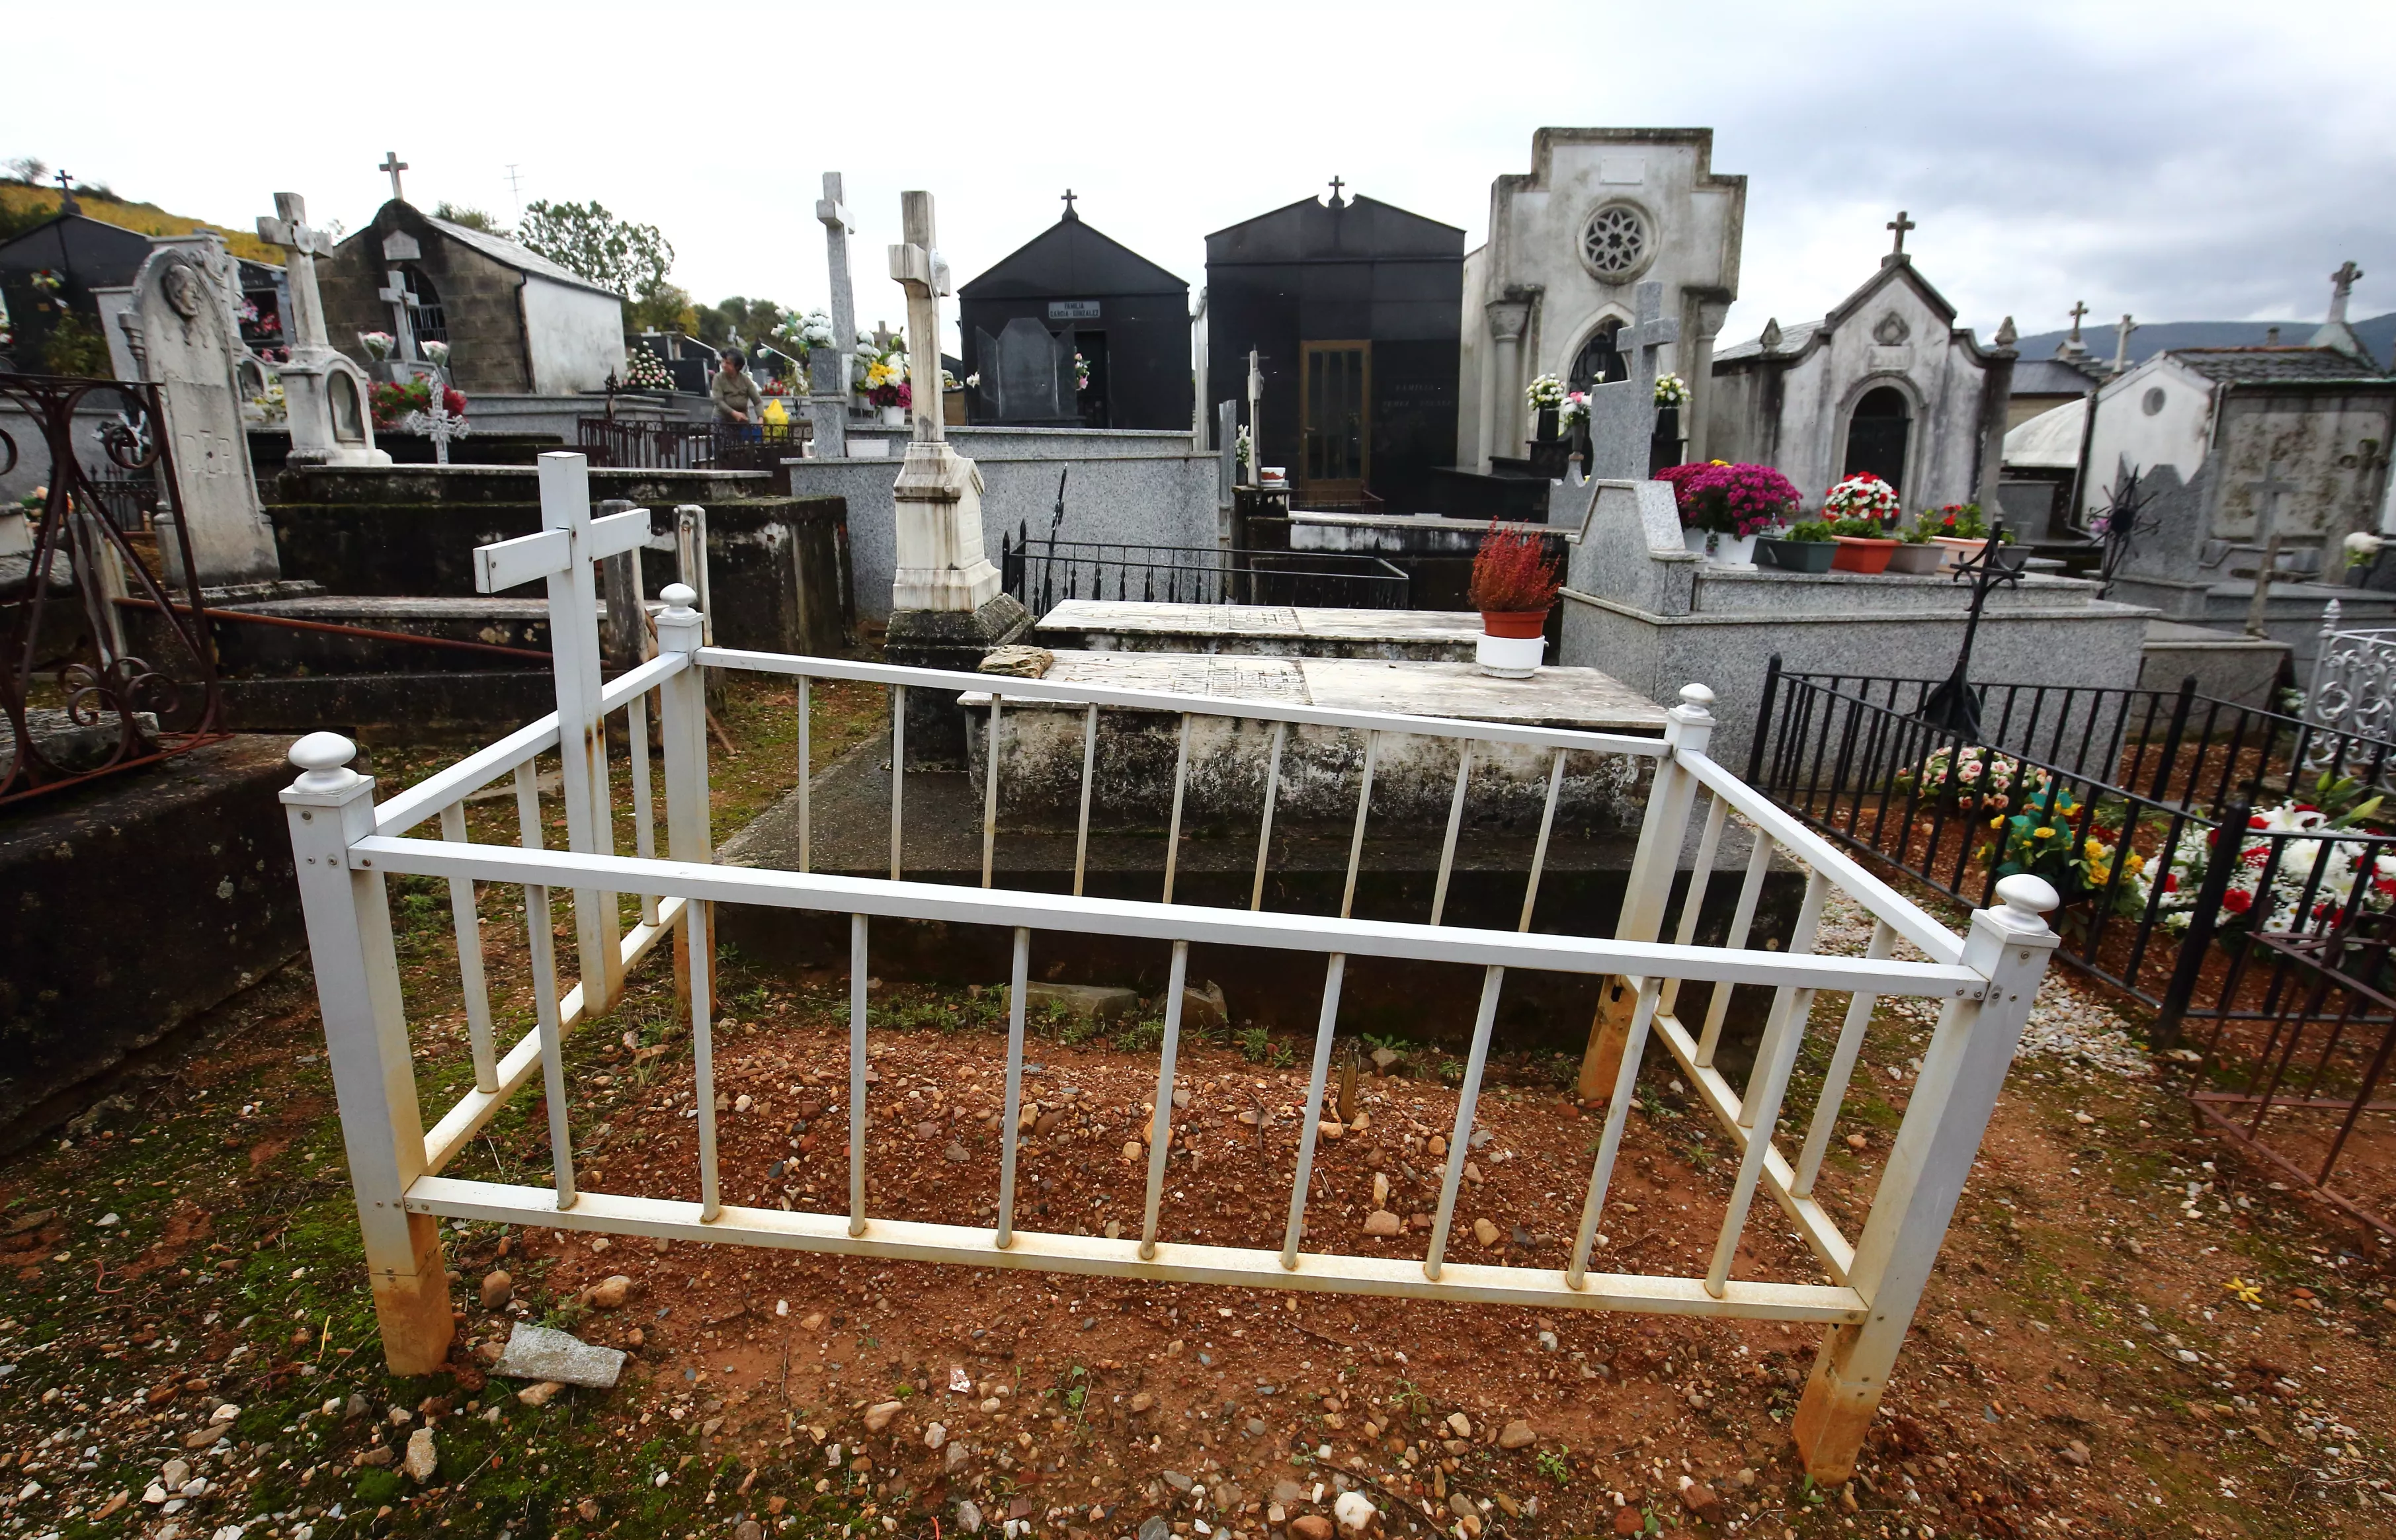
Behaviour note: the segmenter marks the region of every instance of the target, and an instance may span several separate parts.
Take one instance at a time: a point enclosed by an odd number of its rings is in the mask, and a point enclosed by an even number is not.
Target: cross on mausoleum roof
[[[1884,226],[1895,232],[1892,256],[1902,256],[1904,252],[1904,241],[1907,232],[1918,227],[1918,222],[1910,220],[1906,210],[1900,210],[1896,219]]]
[[[1061,195],[1061,201],[1067,206],[1061,218],[1066,220],[1073,220],[1078,221],[1079,218],[1074,206],[1076,195],[1069,187]]]
[[[1338,208],[1346,206],[1346,202],[1340,193],[1345,183],[1336,174],[1329,183],[1332,192],[1328,206]]]
[[[385,161],[378,166],[377,169],[386,172],[390,177],[392,184],[392,196],[394,201],[404,201],[400,173],[409,168],[408,164],[397,160],[396,151],[387,151]]]
[[[61,190],[61,200],[60,210],[61,215],[80,213],[80,209],[73,197],[71,173],[62,169],[56,173],[54,179],[60,183]]]
[[[2333,294],[2327,320],[2332,323],[2345,322],[2352,286],[2364,273],[2353,260],[2348,259],[2331,276],[2333,283]]]

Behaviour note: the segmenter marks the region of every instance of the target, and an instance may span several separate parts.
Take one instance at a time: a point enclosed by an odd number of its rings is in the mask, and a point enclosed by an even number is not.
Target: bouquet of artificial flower
[[[438,366],[446,367],[450,357],[450,346],[446,341],[433,340],[421,340],[419,347],[428,361]]]
[[[1087,390],[1090,377],[1089,365],[1084,356],[1076,351],[1073,360],[1073,365],[1075,373],[1075,388],[1077,393]]]
[[[1559,426],[1568,431],[1587,422],[1590,417],[1589,396],[1584,391],[1565,393],[1559,408]]]
[[[1842,480],[1827,491],[1822,511],[1833,519],[1868,519],[1883,524],[1901,513],[1901,505],[1896,492],[1886,482],[1868,473],[1857,473]]]
[[[671,391],[674,388],[672,378],[663,361],[645,347],[634,346],[628,351],[624,388],[639,391]]]
[[[372,360],[379,361],[388,358],[395,345],[395,339],[392,334],[379,331],[369,331],[356,334],[360,344]]]
[[[1558,408],[1563,404],[1565,394],[1564,384],[1557,377],[1550,374],[1538,375],[1525,389],[1526,403],[1536,411]]]
[[[1657,377],[1654,389],[1654,405],[1659,408],[1676,408],[1686,405],[1690,396],[1689,387],[1677,374],[1666,373]]]

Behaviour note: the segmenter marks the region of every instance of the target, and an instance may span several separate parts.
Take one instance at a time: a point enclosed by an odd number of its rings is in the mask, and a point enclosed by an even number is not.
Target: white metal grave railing
[[[601,681],[592,564],[646,538],[646,511],[592,520],[582,458],[552,453],[540,461],[544,532],[478,551],[486,591],[547,580],[560,710],[378,805],[346,739],[312,734],[291,751],[303,773],[286,793],[320,1002],[387,1359],[395,1372],[424,1372],[446,1357],[452,1324],[436,1219],[444,1216],[865,1255],[1218,1284],[1821,1322],[1829,1330],[1793,1429],[1817,1480],[1844,1479],[1904,1338],[2051,952],[2053,891],[2034,878],[2012,877],[1960,937],[1706,757],[1710,694],[1693,685],[1653,739],[952,674],[706,646],[690,588],[667,590],[654,659]],[[1474,745],[1528,746],[1554,753],[1547,817],[1568,753],[1642,756],[1655,772],[1615,936],[1537,935],[1527,928],[1546,828],[1515,931],[1406,923],[1170,904],[1118,899],[722,866],[712,862],[703,670],[779,673],[798,679],[803,757],[806,681],[837,678],[1184,715],[1224,715],[1292,725],[1462,739],[1457,808]],[[967,1228],[872,1212],[867,1201],[867,948],[876,918],[1007,926],[1015,937],[995,1223]],[[719,901],[850,915],[847,1210],[844,1214],[725,1204],[717,1170],[709,925]],[[1117,1239],[1018,1228],[1014,1208],[1030,953],[1042,931],[1168,942],[1172,951],[1139,1234]],[[1321,953],[1325,984],[1282,1246],[1272,1251],[1175,1241],[1165,1193],[1183,980],[1192,943]],[[1345,972],[1395,957],[1480,967],[1484,978],[1430,1238],[1421,1256],[1390,1259],[1300,1246]],[[1635,989],[1635,1009],[1591,1042],[1612,1090],[1567,1265],[1561,1269],[1455,1261],[1445,1254],[1498,1002],[1509,969],[1621,976]],[[686,962],[700,1201],[582,1189],[576,1178],[566,1034],[613,1007],[628,971],[669,936]],[[1644,1046],[1658,1037],[1741,1152],[1736,1178],[1701,1276],[1599,1271],[1593,1257]],[[1883,996],[1937,999],[1943,1009],[1860,1232],[1851,1238],[1812,1195],[1875,1003]],[[475,1084],[424,1131],[384,882],[406,873],[448,881]],[[442,1175],[476,1131],[538,1072],[545,1093],[552,1175],[545,1187]],[[476,883],[523,890],[537,1026],[517,1044],[494,1042]],[[1733,1268],[1758,1189],[1770,1194],[1821,1269],[1817,1283],[1737,1278]],[[1793,1160],[1775,1140],[1799,1054],[1820,991],[1849,997]],[[1738,1087],[1714,1067],[1732,986],[1766,987],[1773,999],[1753,1069]],[[1732,816],[1754,832],[1725,946],[1693,944]],[[1786,947],[1750,944],[1764,883],[1776,858],[1805,872],[1804,895]],[[464,800],[511,776],[521,818],[519,844],[470,843]],[[1869,910],[1875,928],[1862,958],[1815,951],[1824,905],[1836,890]],[[606,718],[623,719],[636,853],[616,854]],[[560,752],[567,848],[545,849],[532,764]],[[565,989],[551,940],[550,893],[573,892],[579,977]],[[664,854],[659,854],[647,741],[653,696],[663,765]],[[1682,985],[1720,985],[1694,1030],[1674,1013]],[[1703,797],[1697,861],[1673,913],[1679,858]],[[619,935],[617,894],[639,894],[640,922]],[[904,745],[894,745],[894,850]],[[998,804],[991,774],[984,849]],[[1900,939],[1928,961],[1896,959]]]

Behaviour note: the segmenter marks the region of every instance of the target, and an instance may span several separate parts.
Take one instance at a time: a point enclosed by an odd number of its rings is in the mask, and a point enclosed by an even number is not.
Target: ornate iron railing
[[[47,495],[37,509],[0,511],[20,554],[0,557],[0,604],[9,618],[0,647],[0,709],[8,718],[7,761],[0,768],[0,804],[176,755],[224,737],[213,641],[180,506],[158,390],[151,384],[0,373],[0,475],[14,470],[33,447],[17,439],[23,431],[47,457]],[[75,415],[94,405],[115,407],[118,418],[100,431],[101,452],[127,479],[149,474],[182,581],[172,590],[150,569],[123,527],[118,481],[94,478],[74,453]],[[147,612],[128,634],[127,600]]]
[[[784,459],[800,457],[810,431],[805,421],[772,424],[632,420],[609,418],[578,418],[577,445],[592,465],[621,469],[738,470],[771,469]]]
[[[1002,538],[1002,586],[1037,616],[1072,598],[1216,604],[1261,604],[1335,608],[1406,609],[1410,575],[1379,557],[1351,553],[1248,550],[1032,538],[1025,523]]]

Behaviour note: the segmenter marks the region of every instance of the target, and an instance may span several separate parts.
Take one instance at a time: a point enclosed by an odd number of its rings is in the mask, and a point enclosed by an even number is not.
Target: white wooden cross
[[[307,225],[304,197],[293,192],[275,192],[276,217],[259,217],[256,227],[261,240],[286,249],[291,311],[286,343],[297,352],[323,350],[328,347],[314,265],[316,257],[331,257],[335,246],[327,235]]]
[[[540,532],[476,548],[474,574],[477,591],[493,594],[542,578],[547,583],[551,646],[557,701],[562,782],[569,848],[579,854],[615,855],[601,705],[603,678],[597,623],[599,601],[593,564],[643,547],[649,539],[649,511],[644,509],[592,519],[587,458],[579,453],[559,451],[542,454],[538,461],[542,523]],[[586,1008],[594,1016],[611,1009],[622,991],[622,969],[616,895],[576,891],[575,910]]]
[[[464,416],[448,412],[444,398],[446,388],[438,378],[428,380],[429,397],[427,409],[408,413],[400,425],[405,431],[425,434],[434,444],[437,464],[450,464],[448,446],[451,441],[468,436],[472,430]]]

